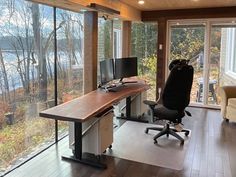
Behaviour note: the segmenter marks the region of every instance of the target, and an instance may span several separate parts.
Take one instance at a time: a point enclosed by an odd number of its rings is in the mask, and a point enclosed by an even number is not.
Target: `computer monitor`
[[[100,70],[101,84],[103,85],[114,79],[114,63],[113,59],[106,59],[102,61],[100,61]]]
[[[137,76],[138,72],[137,71],[137,57],[129,57],[125,58],[119,58],[115,59],[115,75],[114,73],[115,79],[120,79],[122,81],[123,78],[131,77],[133,76]]]

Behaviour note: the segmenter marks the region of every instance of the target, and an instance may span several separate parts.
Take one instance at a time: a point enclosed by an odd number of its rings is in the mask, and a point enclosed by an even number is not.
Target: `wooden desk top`
[[[149,86],[147,84],[141,83],[132,83],[130,84],[126,84],[122,86],[118,89],[120,90],[116,92],[106,92],[100,89],[98,89],[80,97],[70,101],[54,107],[43,111],[38,114],[42,117],[59,120],[77,122],[83,122],[90,118],[95,116],[110,107],[115,103],[116,103],[125,98],[142,92],[148,90]]]

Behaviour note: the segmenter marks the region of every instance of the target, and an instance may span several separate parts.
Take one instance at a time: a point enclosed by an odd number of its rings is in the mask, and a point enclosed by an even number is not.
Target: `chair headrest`
[[[172,60],[170,64],[169,63],[169,68],[170,72],[177,64],[179,66],[188,65],[188,64],[190,60],[182,59],[175,59],[177,60]]]

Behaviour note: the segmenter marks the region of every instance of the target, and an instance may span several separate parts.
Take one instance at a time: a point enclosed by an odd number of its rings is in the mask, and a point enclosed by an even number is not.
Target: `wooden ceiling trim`
[[[183,9],[171,10],[167,10],[147,11],[143,11],[141,15],[142,19],[142,21],[156,21],[160,18],[164,18],[168,20],[175,19],[192,19],[211,18],[219,18],[236,17],[236,6],[231,6],[233,7],[228,7],[212,8],[208,8],[188,9]]]
[[[119,11],[120,11],[120,15],[118,15],[116,16],[124,20],[137,21],[141,21],[141,11],[133,7],[119,1],[115,1],[99,0],[28,0],[30,1],[56,7],[65,9],[73,11],[78,12],[82,9],[85,9],[93,11],[94,9],[89,8],[90,4],[92,3],[96,3],[103,6]]]
[[[236,6],[236,1],[234,0],[145,0],[145,3],[142,5],[138,4],[138,0],[119,0],[122,2],[130,5],[142,11],[164,10],[185,9],[205,8],[224,7]]]

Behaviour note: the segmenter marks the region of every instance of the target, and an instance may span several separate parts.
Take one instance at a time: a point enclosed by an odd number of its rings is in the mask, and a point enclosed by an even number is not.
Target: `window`
[[[112,29],[113,24],[112,20],[108,19],[105,20],[104,18],[100,17],[98,19],[98,60],[97,81],[99,85],[101,81],[100,78],[100,61],[104,60],[105,59],[111,59],[113,56],[113,54],[112,33],[113,30]]]
[[[168,65],[172,60],[179,59],[186,59],[190,61],[189,64],[193,65],[194,71],[194,76],[190,100],[193,103],[203,103],[203,88],[201,83],[204,76],[204,68],[205,60],[204,56],[205,50],[204,52],[205,36],[205,25],[201,22],[192,22],[184,21],[180,24],[178,21],[174,21],[169,23],[169,42],[168,61]]]
[[[225,46],[226,54],[226,64],[225,69],[226,67],[226,73],[232,77],[236,78],[236,28],[227,28],[226,31],[227,36],[226,39],[226,44],[225,42],[226,48]]]
[[[147,81],[151,88],[151,89],[148,90],[147,94],[147,98],[151,100],[156,100],[156,76],[157,54],[157,23],[132,23],[131,34],[131,52],[132,56],[134,56],[138,57],[138,68],[139,76]]]
[[[57,66],[57,78],[58,100],[58,104],[60,104],[71,100],[75,98],[83,95],[83,83],[84,55],[83,51],[84,31],[83,27],[84,23],[84,17],[83,13],[78,13],[67,11],[68,10],[57,9],[57,16],[56,20],[57,24],[57,57],[58,61]],[[58,128],[59,132],[59,136],[62,136],[68,133],[68,122],[63,121],[59,121]]]
[[[55,142],[55,121],[39,117],[39,112],[55,105],[57,99],[58,104],[68,101],[83,94],[83,42],[84,38],[83,23],[83,14],[57,9],[56,14],[56,19],[54,19],[54,9],[51,7],[21,0],[7,1],[9,0],[0,0],[0,103],[0,176],[7,171],[26,160]],[[59,122],[59,135],[64,136],[67,132],[67,124]],[[57,48],[55,51],[54,38],[54,20],[56,20]],[[55,98],[55,91],[57,87],[58,93],[57,98]],[[57,51],[57,64],[54,60]],[[57,66],[57,73],[55,73],[55,66]],[[57,79],[57,85],[53,82]]]
[[[54,120],[49,120],[39,117],[39,112],[47,108],[54,103],[54,77],[53,70],[54,62],[53,57],[54,53],[53,30],[53,8],[33,3],[27,2],[23,0],[14,0],[10,6],[8,1],[2,0],[0,2],[1,13],[0,20],[0,168],[2,172],[8,169],[11,164],[18,164],[25,160],[27,156],[30,156],[31,152],[40,150],[54,142],[55,126]]]
[[[122,56],[121,57],[122,53],[122,35],[121,30],[122,32],[121,25],[122,27],[121,22],[120,20],[114,20],[113,23],[113,58],[121,58]]]
[[[98,18],[98,61],[104,60],[105,59],[112,58],[113,55],[112,54],[113,51],[111,50],[113,49],[112,44],[112,20],[109,19],[105,20],[103,19],[105,18]]]

